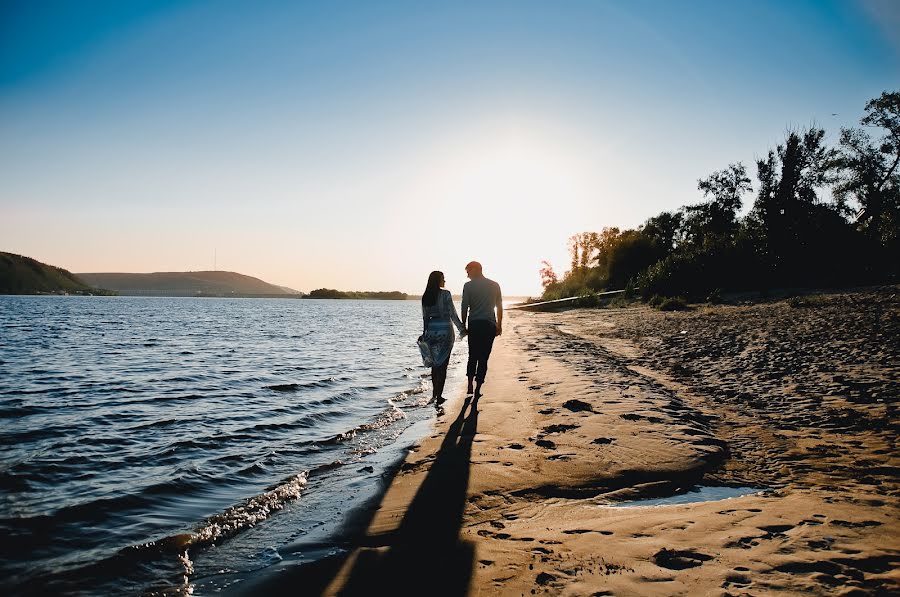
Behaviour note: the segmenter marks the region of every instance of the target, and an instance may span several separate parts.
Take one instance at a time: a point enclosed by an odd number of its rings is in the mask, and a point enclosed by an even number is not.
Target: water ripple
[[[414,418],[429,416],[420,397],[422,382],[415,340],[421,325],[416,302],[178,299],[106,297],[5,297],[0,297],[0,438],[5,448],[0,460],[0,532],[6,535],[0,563],[0,587],[41,592],[80,591],[104,586],[133,587],[137,593],[169,574],[187,569],[170,554],[221,541],[277,512],[305,492],[308,470],[317,478],[317,491],[328,491],[328,475],[395,438]],[[140,553],[140,566],[122,566],[121,559]]]

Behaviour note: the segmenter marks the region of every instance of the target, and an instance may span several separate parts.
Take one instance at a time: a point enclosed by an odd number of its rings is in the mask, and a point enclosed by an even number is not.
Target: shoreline
[[[359,594],[377,589],[399,594],[734,594],[778,591],[790,594],[881,594],[900,589],[895,415],[883,392],[894,390],[896,337],[879,350],[854,339],[851,329],[897,315],[897,292],[883,296],[836,295],[809,305],[769,304],[746,307],[715,307],[692,313],[664,314],[644,309],[580,310],[551,314],[515,313],[508,318],[507,332],[497,344],[483,395],[473,406],[463,395],[452,398],[435,430],[410,450],[375,509],[367,513],[348,553],[311,565],[279,566],[234,587],[236,592],[292,593],[300,587],[311,594]],[[653,507],[617,507],[622,502],[680,492],[697,485],[761,487],[770,491],[722,500]],[[821,330],[816,309],[828,318],[845,312],[849,320]],[[847,301],[863,300],[875,305],[874,315],[861,308],[848,310]],[[764,336],[744,338],[768,320],[778,322]],[[807,360],[811,373],[798,370],[798,360],[813,339]],[[852,373],[826,370],[839,355]],[[811,375],[831,375],[821,386],[835,390],[823,395]],[[869,475],[856,474],[853,462],[861,460]],[[735,390],[755,379],[754,393]],[[832,344],[816,348],[821,333]],[[798,375],[777,375],[779,365]]]

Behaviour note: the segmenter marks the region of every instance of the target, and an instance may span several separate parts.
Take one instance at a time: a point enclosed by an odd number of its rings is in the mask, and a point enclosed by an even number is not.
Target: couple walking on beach
[[[499,284],[483,275],[481,264],[475,260],[466,265],[466,272],[470,281],[464,285],[462,294],[461,319],[457,314],[450,291],[444,289],[445,281],[444,274],[439,271],[431,272],[422,298],[423,332],[421,339],[423,346],[423,357],[430,356],[433,385],[433,401],[438,405],[445,401],[442,394],[446,379],[449,360],[455,339],[451,323],[459,330],[461,337],[468,337],[469,349],[467,368],[467,393],[480,396],[487,369],[487,365],[495,337],[501,335],[503,314],[502,297]]]

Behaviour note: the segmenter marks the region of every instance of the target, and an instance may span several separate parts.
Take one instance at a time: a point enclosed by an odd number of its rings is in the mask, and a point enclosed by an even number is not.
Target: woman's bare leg
[[[440,395],[438,391],[439,377],[439,373],[440,367],[432,367],[432,381],[433,385],[432,400],[434,400]]]
[[[446,380],[449,362],[449,358],[442,366],[433,368],[433,377],[434,395],[437,400],[441,399]]]

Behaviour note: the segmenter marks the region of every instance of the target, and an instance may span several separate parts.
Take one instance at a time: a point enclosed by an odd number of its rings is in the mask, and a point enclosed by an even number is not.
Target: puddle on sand
[[[749,495],[764,493],[767,489],[756,487],[736,487],[698,486],[686,492],[666,497],[627,501],[613,504],[607,504],[606,507],[624,508],[679,505],[684,504],[721,500]]]

